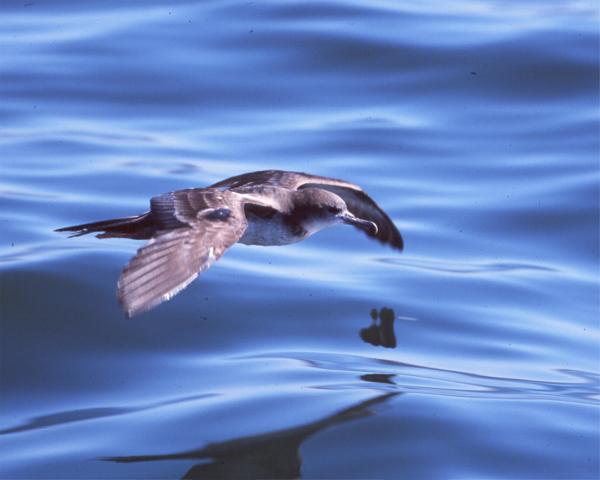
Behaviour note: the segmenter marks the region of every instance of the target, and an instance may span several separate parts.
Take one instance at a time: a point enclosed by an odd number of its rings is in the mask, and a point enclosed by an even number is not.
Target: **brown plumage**
[[[342,222],[354,225],[371,237],[398,250],[403,248],[402,237],[387,214],[357,185],[340,180],[294,172],[270,170],[249,173],[229,178],[206,188],[194,188],[170,192],[151,199],[149,212],[140,215],[61,228],[56,231],[73,232],[71,237],[98,232],[98,238],[120,237],[149,240],[123,270],[118,282],[117,296],[127,316],[132,316],[147,310],[168,299],[183,289],[202,272],[207,269],[232,245],[237,242],[254,245],[283,245],[303,240],[322,228]]]

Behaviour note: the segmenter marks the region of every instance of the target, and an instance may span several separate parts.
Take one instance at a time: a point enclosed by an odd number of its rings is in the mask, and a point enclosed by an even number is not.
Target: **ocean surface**
[[[492,479],[592,479],[600,476],[599,178],[599,5],[593,0],[338,1],[1,1],[0,33],[0,479],[133,479],[137,478]],[[143,315],[125,320],[114,294],[120,271],[142,242],[122,239],[70,238],[52,231],[61,226],[141,213],[152,196],[180,188],[205,186],[231,175],[268,168],[303,171],[357,182],[388,212],[405,237],[404,253],[385,248],[346,226],[328,229],[301,243],[284,247],[235,246],[214,266],[174,299]]]

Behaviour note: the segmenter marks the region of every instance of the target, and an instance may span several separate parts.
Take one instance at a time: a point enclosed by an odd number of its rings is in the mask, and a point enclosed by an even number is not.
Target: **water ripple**
[[[490,398],[508,398],[516,400],[542,400],[581,403],[598,406],[600,398],[600,373],[563,369],[555,370],[560,374],[574,378],[577,381],[559,382],[489,376],[463,371],[435,368],[383,359],[354,356],[296,352],[277,353],[256,355],[242,358],[281,358],[297,360],[312,367],[333,371],[361,373],[369,380],[376,378],[385,378],[384,383],[396,385],[402,392],[447,396]]]
[[[429,259],[397,258],[387,257],[377,258],[377,261],[387,264],[396,265],[442,273],[459,274],[483,274],[499,272],[506,272],[527,271],[536,272],[559,273],[559,270],[545,266],[524,263],[512,262],[484,263],[460,262],[441,261]]]

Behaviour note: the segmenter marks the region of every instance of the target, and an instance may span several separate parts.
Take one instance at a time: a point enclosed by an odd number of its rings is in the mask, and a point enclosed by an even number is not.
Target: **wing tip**
[[[117,284],[117,298],[122,307],[125,318],[130,319],[148,311],[167,301],[168,301],[184,289],[197,278],[200,272],[197,272],[167,292],[153,297],[149,291],[144,291],[140,294],[138,290],[127,291],[125,285],[120,278]]]
[[[159,298],[157,299],[151,299],[150,301],[142,302],[136,304],[136,298],[128,299],[127,294],[118,289],[117,292],[117,298],[122,308],[123,314],[126,319],[130,319],[141,314],[146,312],[164,301]]]
[[[394,236],[395,237],[390,244],[393,248],[401,252],[404,250],[404,240],[401,234],[397,229]]]
[[[404,250],[404,243],[402,239],[402,238],[392,240],[384,238],[376,238],[382,245],[386,245],[395,250],[399,252],[403,252]]]

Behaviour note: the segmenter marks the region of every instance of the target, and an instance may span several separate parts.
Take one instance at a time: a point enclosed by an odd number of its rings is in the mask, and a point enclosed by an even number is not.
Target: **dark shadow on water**
[[[257,478],[300,478],[302,461],[299,450],[303,442],[312,435],[332,426],[352,420],[362,418],[373,414],[371,408],[382,404],[401,392],[387,392],[376,397],[342,410],[326,418],[298,427],[253,436],[243,437],[223,442],[209,444],[201,449],[168,454],[106,457],[102,460],[121,463],[144,462],[172,460],[193,460],[202,461],[192,467],[183,475],[182,479],[217,479],[234,478],[238,479]],[[388,375],[376,376],[369,378],[361,378],[367,382],[389,383]]]
[[[371,374],[364,374],[360,376],[360,379],[364,381],[392,385],[396,385],[396,383],[392,380],[395,376],[395,374],[388,374],[375,373]]]
[[[360,338],[366,343],[368,343],[374,346],[381,346],[387,348],[396,348],[397,344],[394,328],[395,316],[394,310],[390,308],[384,307],[378,311],[374,307],[371,311],[372,322],[370,326],[359,331]]]
[[[46,415],[35,417],[20,425],[0,430],[0,435],[38,429],[51,426],[106,417],[121,415],[148,410],[165,406],[212,397],[216,394],[203,394],[173,399],[140,406],[130,407],[103,407],[64,411]]]

